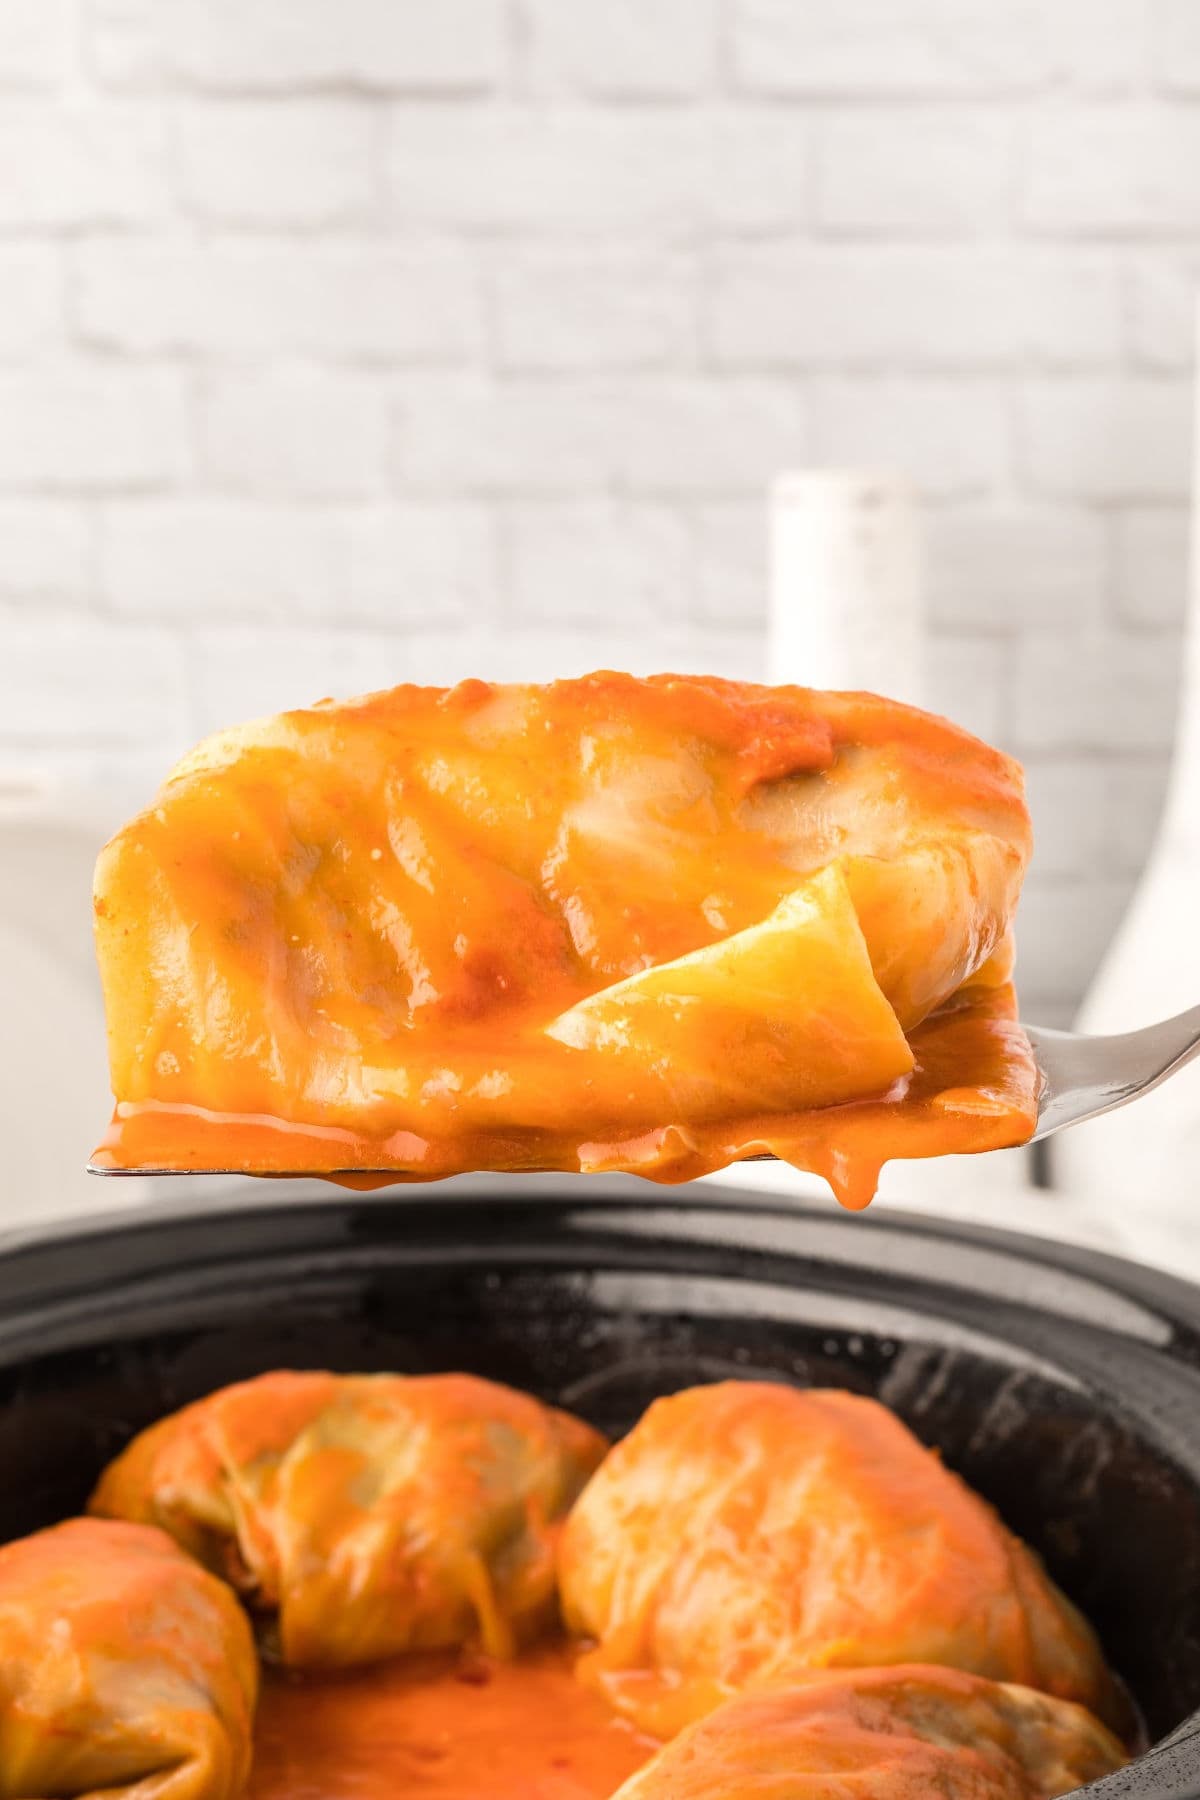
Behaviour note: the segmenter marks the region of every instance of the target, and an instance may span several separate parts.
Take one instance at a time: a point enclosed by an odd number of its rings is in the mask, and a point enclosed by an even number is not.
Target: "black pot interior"
[[[703,1380],[750,1376],[847,1388],[883,1399],[996,1506],[1093,1620],[1141,1709],[1151,1741],[1175,1738],[1096,1793],[1200,1797],[1200,1732],[1188,1719],[1200,1706],[1200,1296],[1182,1284],[1105,1259],[993,1234],[799,1207],[765,1207],[747,1197],[663,1200],[639,1184],[594,1184],[584,1192],[552,1182],[518,1198],[463,1192],[290,1205],[250,1195],[240,1210],[153,1218],[74,1236],[13,1244],[0,1257],[0,1538],[13,1537],[81,1509],[99,1469],[142,1425],[224,1383],[279,1366],[482,1372],[576,1410],[613,1435],[625,1431],[654,1396]]]

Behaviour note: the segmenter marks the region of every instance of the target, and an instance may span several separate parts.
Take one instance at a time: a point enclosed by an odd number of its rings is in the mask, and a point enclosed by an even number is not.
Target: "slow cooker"
[[[0,1241],[0,1539],[19,1535],[80,1510],[102,1464],[149,1421],[222,1384],[278,1366],[417,1372],[464,1368],[535,1391],[619,1435],[657,1394],[731,1375],[840,1386],[879,1397],[997,1506],[1093,1620],[1140,1710],[1149,1747],[1125,1770],[1084,1791],[1116,1800],[1200,1800],[1200,1290],[1153,1269],[1056,1243],[875,1209],[863,1216],[706,1186],[661,1192],[635,1181],[537,1177],[460,1181],[369,1196],[296,1197],[282,1184],[254,1184],[209,1204],[140,1210]]]

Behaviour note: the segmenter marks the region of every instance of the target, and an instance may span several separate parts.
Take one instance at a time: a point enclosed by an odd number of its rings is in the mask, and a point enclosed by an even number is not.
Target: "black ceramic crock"
[[[0,1241],[0,1538],[13,1537],[81,1509],[99,1468],[144,1424],[223,1383],[275,1367],[475,1371],[539,1393],[620,1434],[656,1395],[706,1379],[755,1376],[876,1394],[997,1506],[1099,1627],[1110,1659],[1133,1690],[1154,1747],[1127,1769],[1085,1791],[1117,1800],[1200,1800],[1200,1289],[1120,1260],[994,1231],[960,1228],[876,1208],[861,1217],[709,1187],[662,1192],[636,1182],[533,1178],[454,1183],[369,1197],[296,1198],[278,1186],[258,1185],[204,1210],[156,1210]]]

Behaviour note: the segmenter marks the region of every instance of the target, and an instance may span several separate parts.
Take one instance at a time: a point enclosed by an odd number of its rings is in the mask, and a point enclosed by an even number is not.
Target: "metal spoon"
[[[1119,1035],[1088,1036],[1036,1026],[1022,1027],[1032,1047],[1041,1076],[1038,1125],[1031,1141],[1039,1141],[1066,1127],[1110,1112],[1153,1090],[1200,1054],[1200,1005],[1164,1021]]]
[[[1041,1078],[1038,1124],[1031,1141],[1039,1141],[1064,1128],[1117,1109],[1152,1090],[1200,1054],[1200,1009],[1199,1005],[1163,1022],[1117,1035],[1089,1036],[1038,1026],[1022,1026],[1034,1052]],[[234,1169],[175,1170],[151,1168],[119,1169],[87,1165],[90,1173],[103,1176],[236,1175],[245,1172]],[[357,1169],[333,1173],[392,1173]],[[293,1177],[309,1176],[313,1171],[287,1171]]]

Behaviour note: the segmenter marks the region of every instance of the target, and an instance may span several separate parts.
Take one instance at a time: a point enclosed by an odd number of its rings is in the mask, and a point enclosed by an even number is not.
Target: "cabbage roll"
[[[90,1505],[93,1513],[158,1524],[209,1568],[225,1576],[261,1618],[264,1648],[292,1667],[346,1666],[406,1651],[477,1643],[492,1655],[507,1656],[556,1619],[555,1550],[562,1519],[607,1446],[588,1425],[509,1388],[467,1375],[413,1376],[278,1372],[218,1392],[148,1429],[105,1471]]]
[[[847,1203],[865,1204],[885,1158],[983,1149],[1025,1141],[1037,1120],[1036,1068],[1016,1016],[1009,938],[1031,840],[1019,766],[945,721],[878,698],[695,677],[600,674],[541,685],[403,686],[352,701],[328,701],[218,733],[193,750],[99,857],[94,892],[96,944],[105,995],[115,1116],[95,1162],[116,1168],[237,1168],[256,1173],[375,1171],[424,1180],[471,1169],[623,1169],[674,1182],[765,1149],[827,1176]],[[954,1055],[935,1055],[950,1030]]]
[[[570,1516],[561,1547],[561,1588],[567,1625],[599,1645],[580,1667],[647,1728],[663,1736],[749,1684],[794,1668],[857,1667],[916,1661],[957,1667],[996,1679],[1021,1682],[1118,1717],[1121,1707],[1093,1632],[1028,1549],[1009,1533],[994,1512],[879,1403],[846,1393],[750,1382],[730,1382],[685,1391],[655,1403],[592,1479]]]
[[[187,1557],[162,1531],[136,1524],[78,1518],[0,1548],[0,1797],[12,1800],[235,1800],[248,1777],[259,1665],[248,1620],[230,1589]]]
[[[818,1674],[797,1685],[751,1693],[730,1701],[686,1730],[620,1788],[614,1800],[929,1800],[1049,1800],[1118,1769],[1127,1760],[1121,1743],[1085,1709],[1020,1686],[995,1683],[944,1668],[900,1665],[892,1668]]]

